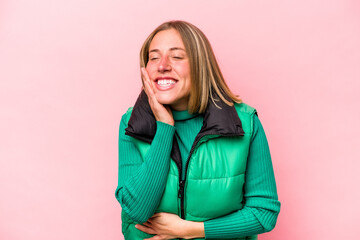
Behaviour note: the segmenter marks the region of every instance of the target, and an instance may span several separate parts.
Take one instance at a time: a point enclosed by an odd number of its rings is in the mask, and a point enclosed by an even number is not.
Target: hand
[[[155,214],[150,218],[143,225],[139,224],[135,225],[136,228],[146,233],[151,234],[155,234],[155,236],[144,240],[164,240],[178,238],[185,238],[185,239],[205,237],[204,230],[204,224],[201,222],[197,222],[187,221],[182,219],[177,215],[170,213],[161,212]]]
[[[169,106],[163,106],[165,105],[159,103],[156,98],[154,88],[147,72],[145,68],[141,68],[141,72],[144,89],[148,97],[149,103],[156,120],[159,121],[169,124],[174,126],[174,121],[173,117],[172,112]]]

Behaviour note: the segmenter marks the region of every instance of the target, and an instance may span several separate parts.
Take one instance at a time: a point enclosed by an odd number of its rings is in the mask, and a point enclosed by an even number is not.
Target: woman
[[[206,238],[227,239],[257,239],[257,234],[273,230],[280,208],[270,154],[265,134],[254,108],[243,103],[230,91],[223,78],[208,40],[198,28],[184,21],[170,21],[162,24],[152,32],[143,45],[140,54],[143,89],[134,106],[123,115],[120,126],[119,139],[119,180],[115,195],[122,207],[122,229],[125,239],[202,239]]]

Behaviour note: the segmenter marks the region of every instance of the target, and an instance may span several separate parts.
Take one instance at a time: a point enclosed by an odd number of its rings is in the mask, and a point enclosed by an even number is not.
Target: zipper
[[[188,163],[191,156],[197,144],[203,136],[198,136],[200,137],[196,137],[196,138],[191,149],[188,157],[186,161],[186,163],[184,179],[182,179],[182,169],[179,169],[179,185],[178,198],[180,198],[181,204],[181,216],[179,216],[183,219],[185,219],[184,204],[184,190],[186,179]]]
[[[179,169],[179,185],[178,198],[180,198],[181,204],[181,216],[179,216],[183,219],[185,219],[184,199],[185,192],[184,190],[186,182],[187,176],[188,167],[190,158],[191,158],[192,154],[200,141],[203,137],[212,135],[225,136],[243,136],[243,134],[235,134],[233,133],[229,134],[209,133],[203,133],[205,134],[198,135],[195,140],[191,149],[188,157],[186,163],[185,170],[184,179],[182,179],[182,169]]]
[[[184,196],[183,198],[184,194],[184,190],[185,182],[184,180],[180,180],[179,183],[178,199],[179,197],[181,200],[181,218],[184,219],[185,219],[184,207],[183,207],[184,205],[183,204]]]

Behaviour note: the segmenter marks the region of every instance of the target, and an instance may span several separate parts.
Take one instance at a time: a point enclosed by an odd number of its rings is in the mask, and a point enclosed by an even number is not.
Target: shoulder
[[[125,127],[126,129],[128,124],[133,108],[134,107],[129,107],[125,113],[124,112],[121,118],[120,125],[119,129],[120,127],[120,131],[125,130]]]
[[[240,119],[242,123],[242,127],[245,132],[246,135],[247,133],[250,137],[253,133],[254,129],[254,118],[256,117],[257,113],[256,109],[253,107],[247,104],[242,102],[243,103],[234,103],[234,106]]]
[[[243,103],[234,103],[234,106],[236,110],[238,113],[238,114],[242,113],[240,114],[245,114],[252,115],[256,113],[257,112],[256,109],[251,106],[247,104],[242,102]]]
[[[133,108],[134,107],[129,107],[126,112],[122,115],[121,122],[125,123],[127,124],[130,118]]]
[[[125,135],[125,130],[128,126],[128,122],[130,118],[132,111],[133,107],[129,107],[127,111],[122,115],[119,128],[119,139],[129,139],[129,136]]]

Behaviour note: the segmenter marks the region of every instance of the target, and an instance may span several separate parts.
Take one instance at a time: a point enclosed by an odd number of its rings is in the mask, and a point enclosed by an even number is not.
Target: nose
[[[163,56],[160,60],[158,67],[158,71],[161,72],[171,71],[171,63],[170,63],[168,58],[167,56]]]

